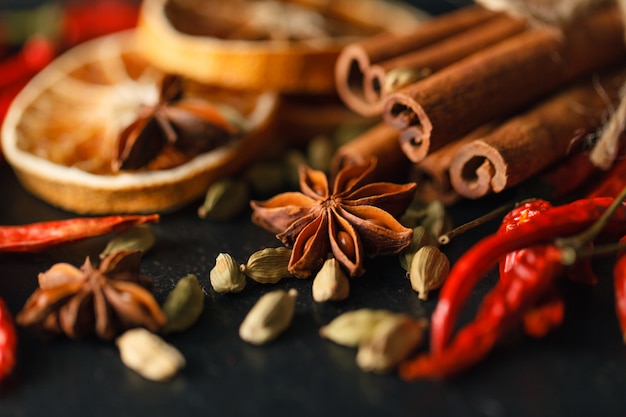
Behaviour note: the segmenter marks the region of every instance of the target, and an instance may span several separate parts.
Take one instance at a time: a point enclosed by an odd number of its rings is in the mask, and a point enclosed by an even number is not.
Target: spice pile
[[[405,163],[409,176],[417,181],[420,195],[452,204],[463,197],[475,199],[490,193],[497,193],[537,176],[553,187],[555,199],[573,190],[602,168],[610,166],[615,156],[601,164],[589,161],[588,151],[594,145],[594,139],[620,101],[620,89],[624,82],[623,56],[626,50],[621,9],[611,2],[598,1],[596,7],[574,16],[559,27],[475,6],[465,8],[433,20],[405,37],[383,36],[358,42],[344,49],[339,57],[336,69],[338,93],[349,107],[361,114],[380,117],[382,125],[358,138],[337,156],[337,164],[377,156],[384,157],[390,167]],[[555,180],[563,170],[575,171],[577,175],[565,183]]]
[[[213,45],[216,35],[229,51],[231,42],[248,41],[254,53],[244,53],[245,64],[236,71],[220,72],[240,81],[254,74],[261,84],[234,86],[223,80],[197,79],[190,69],[216,66],[185,65],[177,70],[142,61],[156,51],[149,48],[153,19],[165,18],[168,26],[188,38],[189,27],[180,24],[192,16],[195,21],[217,18],[203,8],[180,1],[136,3],[104,0],[96,5],[63,7],[55,4],[32,11],[7,13],[13,50],[26,45],[6,60],[15,82],[6,101],[13,106],[3,130],[5,155],[25,187],[43,199],[68,210],[92,214],[173,209],[190,198],[182,185],[169,178],[179,199],[135,205],[131,202],[153,191],[131,184],[129,196],[124,198],[122,187],[136,171],[139,179],[152,172],[174,170],[230,143],[248,132],[255,125],[236,111],[251,108],[245,97],[262,89],[275,98],[277,89],[282,103],[278,112],[266,111],[271,125],[280,126],[276,143],[280,151],[290,145],[309,147],[310,163],[327,172],[327,155],[334,150],[328,139],[310,140],[316,134],[340,136],[341,130],[358,129],[370,121],[347,111],[334,94],[333,59],[347,42],[385,30],[399,31],[415,27],[425,16],[406,5],[367,0],[367,7],[354,10],[348,0],[320,10],[273,2],[255,2],[254,13],[261,13],[258,27],[249,26],[247,18],[224,33],[213,33],[215,26],[235,24],[226,15],[194,27],[208,30],[193,34],[202,45]],[[39,286],[16,317],[18,325],[43,332],[63,334],[75,340],[95,336],[104,340],[117,339],[125,363],[152,379],[167,379],[185,362],[178,357],[165,373],[140,368],[152,354],[165,361],[162,345],[153,339],[146,351],[138,351],[136,339],[146,334],[117,338],[124,331],[142,326],[154,334],[181,331],[193,324],[202,310],[204,292],[186,278],[180,279],[161,309],[150,293],[150,280],[139,274],[140,251],[154,242],[146,228],[136,228],[109,243],[102,253],[99,266],[88,257],[80,268],[61,261],[39,275]],[[353,275],[362,275],[364,250],[359,235],[367,237],[365,249],[370,257],[384,251],[397,252],[410,243],[411,230],[400,225],[394,217],[402,213],[412,198],[414,185],[381,184],[389,194],[378,198],[379,187],[362,187],[374,166],[348,170],[331,195],[324,172],[311,169],[306,173],[316,181],[307,198],[317,198],[318,187],[325,187],[327,195],[317,210],[319,219],[334,231],[334,216],[324,217],[322,205],[345,197],[354,199],[337,205],[334,215],[350,217],[330,241],[319,231],[312,257],[305,242],[293,249],[269,248],[252,255],[246,264],[220,270],[228,255],[219,256],[210,279],[216,290],[240,291],[247,277],[270,284],[284,277],[322,272],[315,282],[316,300],[342,299],[348,296],[347,278],[338,264],[324,259],[332,244],[344,265],[351,265]],[[156,215],[74,219],[2,228],[2,250],[12,252],[44,251],[62,244],[106,234],[160,218]],[[224,209],[224,196],[248,204],[251,195],[268,195],[266,176],[249,168],[245,175],[266,187],[249,194],[248,184],[233,195],[234,179],[214,180],[198,216],[210,219],[227,218],[237,214],[236,210]],[[274,302],[264,302],[242,325],[242,338],[253,343],[268,342],[289,324],[289,314],[278,320],[285,323],[259,339],[259,328],[274,322]],[[48,19],[51,14],[63,16],[61,27],[53,23],[39,39],[27,29],[43,15]],[[41,175],[33,179],[15,162],[13,148],[28,153],[27,160],[44,157],[32,165]],[[138,56],[129,35],[97,36],[136,26],[136,39],[144,56]],[[258,55],[269,61],[273,83],[249,61]],[[92,20],[98,15],[120,14],[123,18],[110,27]],[[205,92],[240,104],[231,107],[202,100]],[[258,138],[244,147],[247,154],[254,156],[263,142]],[[158,44],[158,53],[177,53],[176,39],[168,39],[171,49]],[[15,352],[14,337],[7,334],[3,352]],[[104,199],[87,189],[91,180],[104,191]],[[228,162],[230,173],[242,165],[242,155]],[[252,5],[242,4],[223,12],[238,14]],[[14,363],[13,354],[3,356],[7,374]],[[110,187],[100,177],[109,174],[120,187]],[[141,101],[134,111],[135,94],[156,99]],[[290,22],[297,17],[303,24],[284,26],[280,19]],[[52,165],[58,180],[40,167]],[[2,314],[8,330],[12,328],[11,315]],[[250,119],[262,119],[262,114],[252,108]],[[24,34],[18,32],[17,20],[24,20]],[[92,179],[81,183],[79,169]],[[195,183],[206,189],[208,182],[196,178]],[[272,52],[281,44],[281,59]],[[63,119],[53,113],[60,108],[65,112]],[[196,198],[202,188],[195,187],[191,198]],[[74,138],[74,143],[64,143],[58,138]],[[307,76],[290,69],[305,68]],[[127,201],[126,205],[110,205],[114,201]],[[196,57],[212,55],[198,50]],[[215,8],[220,5],[205,3],[203,7]],[[170,57],[161,64],[178,62]],[[295,167],[303,161],[299,158],[290,165]],[[297,269],[298,259],[306,261]],[[296,300],[291,292],[286,300]],[[85,101],[94,100],[92,108]]]
[[[350,280],[365,275],[370,257],[396,256],[418,300],[441,288],[432,320],[403,313],[365,308],[343,313],[319,330],[322,338],[357,350],[355,361],[364,371],[389,372],[399,369],[402,379],[447,377],[464,371],[484,358],[510,329],[521,326],[531,336],[542,337],[563,321],[564,302],[556,283],[563,276],[593,285],[596,280],[590,264],[590,247],[619,241],[626,233],[624,194],[626,164],[619,162],[599,183],[590,181],[600,172],[589,159],[584,136],[597,132],[618,100],[626,73],[619,65],[626,50],[620,11],[612,5],[588,12],[570,25],[559,27],[536,26],[531,21],[475,6],[436,18],[407,33],[370,34],[330,52],[338,89],[329,86],[329,71],[310,79],[279,65],[278,56],[265,56],[281,76],[231,72],[190,72],[167,66],[184,62],[166,55],[183,49],[156,47],[155,29],[165,18],[174,29],[199,40],[198,58],[236,60],[221,49],[202,52],[207,38],[242,38],[262,46],[269,35],[245,19],[225,34],[213,32],[221,18],[182,0],[145,3],[138,30],[148,56],[163,66],[155,101],[142,108],[115,139],[113,171],[169,169],[187,163],[243,134],[247,122],[231,111],[183,94],[190,84],[201,90],[218,77],[229,88],[259,89],[260,76],[281,101],[272,120],[277,147],[265,150],[254,164],[229,177],[211,179],[197,217],[221,223],[252,209],[252,222],[274,234],[284,247],[259,249],[242,264],[226,251],[218,254],[208,279],[215,294],[240,293],[250,280],[270,286],[284,279],[309,279],[314,303],[338,302],[350,297]],[[75,339],[94,337],[117,344],[122,362],[148,379],[165,382],[186,365],[185,357],[164,339],[171,333],[187,331],[202,316],[206,295],[196,274],[179,278],[161,305],[151,293],[152,279],[139,273],[142,255],[156,243],[148,224],[160,219],[154,215],[91,218],[0,228],[0,250],[28,252],[125,229],[102,250],[99,266],[88,257],[80,268],[60,261],[38,276],[38,287],[15,318],[18,325]],[[443,245],[456,234],[444,206],[518,185],[536,176],[553,186],[551,199],[562,198],[583,184],[591,187],[584,199],[557,205],[535,198],[506,209],[501,229],[479,242],[451,266]],[[266,291],[240,323],[239,336],[244,341],[258,346],[275,340],[291,326],[299,293],[295,289]],[[480,306],[476,320],[454,333],[456,318],[475,284],[498,262],[501,280]],[[0,378],[8,375],[15,362],[15,334],[12,316],[0,306]],[[270,40],[300,46],[302,33],[269,18]],[[615,270],[616,301],[621,322],[626,324],[623,255],[619,252]],[[288,15],[311,23],[311,15],[290,10]],[[420,352],[430,325],[430,353]],[[575,166],[578,173],[565,182],[561,177]],[[191,29],[187,19],[209,23]],[[296,27],[317,34],[318,25]],[[356,113],[348,112],[335,93]],[[612,245],[601,248],[616,251],[623,247]],[[216,66],[193,65],[194,70]],[[328,57],[316,63],[328,66]]]

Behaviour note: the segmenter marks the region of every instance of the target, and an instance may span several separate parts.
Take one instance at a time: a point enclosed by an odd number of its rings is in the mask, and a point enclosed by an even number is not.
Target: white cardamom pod
[[[424,246],[429,245],[435,245],[436,243],[434,238],[423,225],[419,225],[413,228],[413,236],[411,244],[401,251],[399,258],[400,264],[405,271],[409,271],[412,259],[417,251]]]
[[[450,268],[450,262],[446,255],[437,247],[427,245],[418,250],[412,260],[409,271],[409,278],[413,289],[418,293],[418,297],[423,300],[427,300],[429,291],[440,288],[449,274]]]
[[[119,350],[121,359],[124,364],[138,373],[147,379],[155,381],[164,381],[169,379],[185,366],[185,358],[176,348],[168,344],[157,335],[143,328],[135,328],[125,332],[116,339],[116,344]]]
[[[319,332],[320,336],[340,345],[348,347],[356,347],[363,341],[369,339],[375,327],[380,320],[390,313],[386,311],[374,309],[363,308],[343,313],[321,328]]]
[[[170,292],[164,302],[162,310],[167,318],[167,323],[164,329],[165,333],[183,331],[192,326],[199,318],[204,308],[204,293],[199,283],[197,276],[193,274],[189,274],[178,281],[175,286]]]
[[[276,283],[284,278],[293,276],[288,270],[288,266],[292,251],[284,247],[266,248],[252,254],[249,258],[246,264],[241,267],[244,274],[256,281],[260,283]]]
[[[226,253],[221,253],[217,256],[215,265],[210,272],[210,281],[214,290],[219,293],[240,292],[246,287],[246,278],[244,274],[241,270],[240,264],[230,255]]]
[[[292,321],[295,309],[295,303],[298,293],[296,289],[290,289],[288,292],[283,290],[277,290],[269,292],[260,297],[259,299],[246,316],[240,326],[239,330],[239,334],[242,340],[254,344],[259,345],[267,343],[275,339],[288,328]]]
[[[401,362],[408,358],[424,339],[424,332],[427,326],[427,319],[416,319],[405,314],[389,313],[377,323],[368,339],[363,341],[359,346],[356,357],[357,365],[366,372],[385,373],[392,371]]]
[[[335,258],[328,258],[324,263],[322,267],[315,277],[312,286],[312,294],[313,298],[316,302],[335,301],[339,301],[348,298],[350,289],[349,280],[338,262]]]

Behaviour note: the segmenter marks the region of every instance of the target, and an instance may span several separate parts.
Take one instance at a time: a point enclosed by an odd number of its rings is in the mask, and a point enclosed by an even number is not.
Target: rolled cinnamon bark
[[[368,162],[373,156],[377,161],[377,165],[375,171],[373,180],[380,181],[405,181],[407,180],[410,163],[400,148],[399,141],[399,132],[385,123],[381,122],[340,147],[336,152],[331,163],[331,171],[335,173],[345,166],[351,164],[362,164]]]
[[[370,67],[414,51],[449,37],[501,15],[480,7],[471,6],[447,14],[427,22],[411,33],[404,35],[385,33],[347,46],[340,52],[335,65],[335,72],[336,90],[347,106],[356,112],[365,116],[379,115],[383,109],[376,91],[381,86],[371,86],[369,82],[377,82],[378,79],[366,80],[365,75]],[[366,98],[365,93],[367,88],[371,90]]]
[[[366,68],[364,72],[363,94],[369,108],[377,114],[381,114],[384,108],[384,104],[388,95],[401,88],[403,84],[396,86],[394,70],[400,70],[399,78],[405,76],[412,83],[424,78],[439,70],[476,52],[521,32],[527,28],[527,22],[519,19],[514,19],[506,15],[502,15],[460,33],[428,46]],[[400,80],[401,84],[405,80]]]
[[[458,201],[461,197],[451,185],[449,171],[450,165],[452,160],[461,147],[477,139],[486,135],[495,129],[495,124],[490,124],[479,127],[464,137],[456,141],[451,142],[442,148],[430,154],[423,160],[417,163],[411,164],[409,172],[409,180],[417,183],[416,195],[422,200],[428,202],[437,200],[441,202],[445,205],[451,205]]]
[[[460,147],[449,165],[450,180],[453,187],[460,195],[470,198],[479,198],[491,192],[498,192],[518,184],[560,160],[564,159],[579,146],[584,145],[582,139],[602,126],[608,114],[619,100],[619,89],[626,80],[626,70],[622,69],[599,76],[592,76],[591,80],[573,85],[547,99],[526,112],[512,118],[484,137],[470,142]]]
[[[440,148],[486,122],[506,116],[527,106],[533,102],[582,76],[607,67],[619,61],[625,55],[624,30],[620,13],[616,7],[603,8],[565,28],[543,27],[529,30],[476,53],[447,67],[427,78],[389,96],[383,113],[384,121],[402,131],[400,138],[402,149],[413,162],[421,161],[429,152]]]

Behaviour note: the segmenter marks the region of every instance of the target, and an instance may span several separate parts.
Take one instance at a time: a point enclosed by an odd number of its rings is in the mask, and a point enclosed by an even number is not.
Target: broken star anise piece
[[[52,333],[64,334],[73,339],[83,338],[93,334],[104,340],[110,340],[126,329],[137,327],[144,327],[155,332],[165,326],[166,318],[148,288],[152,280],[139,274],[141,251],[121,251],[110,255],[103,259],[99,267],[95,269],[88,257],[80,269],[66,263],[57,263],[45,272],[39,274],[39,288],[30,296],[25,305],[16,318],[17,323],[23,326]]]
[[[293,248],[288,268],[291,273],[302,278],[311,276],[323,263],[330,252],[352,277],[364,274],[363,256],[373,257],[385,253],[397,253],[411,243],[412,230],[403,226],[396,220],[406,209],[412,200],[416,186],[415,182],[402,185],[385,182],[368,183],[368,176],[376,168],[373,159],[369,164],[347,166],[340,170],[335,177],[332,191],[325,173],[304,166],[300,168],[300,192],[286,192],[263,202],[251,201],[254,222],[272,232],[287,246]]]
[[[112,165],[113,172],[124,170],[136,170],[146,167],[163,152],[168,150],[172,153],[182,154],[182,157],[168,159],[178,161],[189,158],[222,146],[242,134],[241,128],[230,122],[214,104],[202,98],[184,96],[184,82],[179,76],[164,76],[161,86],[160,98],[156,104],[143,107],[137,119],[124,129],[119,136],[117,146],[114,150]],[[157,168],[170,168],[170,166],[160,166]]]

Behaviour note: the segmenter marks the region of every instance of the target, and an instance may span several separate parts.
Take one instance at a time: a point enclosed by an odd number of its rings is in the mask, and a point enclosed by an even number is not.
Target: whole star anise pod
[[[158,161],[153,168],[169,168],[193,157],[221,146],[242,134],[241,129],[226,118],[214,104],[202,98],[184,96],[184,82],[181,77],[168,75],[162,81],[159,101],[153,105],[146,105],[141,111],[139,117],[120,133],[112,162],[112,170],[116,172],[123,170],[138,170]],[[161,156],[166,151],[168,156]]]
[[[156,332],[165,325],[166,319],[158,304],[148,289],[152,279],[140,276],[139,271],[141,251],[120,251],[105,257],[98,268],[94,267],[88,257],[79,269],[67,263],[57,263],[45,272],[39,274],[39,288],[30,296],[25,305],[16,318],[17,323],[23,326],[54,333],[64,334],[73,339],[85,337],[93,334],[104,340],[110,340],[124,330],[136,327],[143,327]]]
[[[366,165],[353,165],[345,167],[336,174],[331,191],[327,176],[322,172],[304,166],[300,168],[300,192],[288,192],[275,196],[264,202],[251,201],[254,222],[272,232],[287,246],[293,248],[288,268],[292,274],[305,278],[320,268],[330,252],[352,277],[364,274],[363,260],[365,256],[373,257],[385,253],[397,253],[411,243],[413,230],[401,225],[395,218],[404,212],[412,200],[416,186],[415,182],[401,185],[386,182],[368,183],[368,176],[375,169],[375,160]]]

